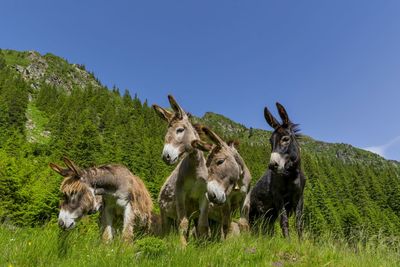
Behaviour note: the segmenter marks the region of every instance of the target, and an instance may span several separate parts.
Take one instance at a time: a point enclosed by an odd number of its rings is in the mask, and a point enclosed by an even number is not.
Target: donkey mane
[[[83,174],[82,176],[87,178],[95,180],[104,175],[107,173],[115,174],[114,173],[114,167],[122,167],[122,165],[102,165],[100,166],[96,167],[92,167],[82,170]]]
[[[175,115],[173,116],[168,124],[170,125],[174,124],[174,123],[179,121],[183,119],[177,114],[173,114]],[[196,124],[199,124],[197,123],[193,124],[192,119],[193,117],[191,113],[186,112],[186,114],[189,120],[193,127],[195,127]]]
[[[214,146],[214,147],[211,151],[207,158],[206,165],[208,167],[209,167],[216,154],[221,150],[221,147],[219,146]]]
[[[300,124],[290,123],[289,128],[294,134],[296,139],[301,139],[303,135],[301,133]]]
[[[85,184],[81,181],[80,180],[73,177],[68,177],[63,180],[60,187],[60,191],[65,194],[67,195],[71,195],[80,192],[84,193],[88,191],[87,185]]]
[[[240,144],[240,141],[235,139],[233,140],[228,140],[227,142],[228,146],[231,146],[232,145],[236,148],[238,148]]]
[[[179,116],[175,115],[174,116],[171,120],[170,119],[169,125],[172,125],[176,122],[180,121],[181,119]]]
[[[200,123],[193,123],[191,122],[192,125],[196,131],[199,135],[201,139],[205,138],[206,137],[205,133],[203,129],[204,125]]]

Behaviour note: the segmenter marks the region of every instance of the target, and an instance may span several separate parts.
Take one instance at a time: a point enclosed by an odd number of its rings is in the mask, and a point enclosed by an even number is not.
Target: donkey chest
[[[198,199],[204,195],[206,191],[206,182],[200,179],[189,179],[187,180],[186,180],[182,187],[182,188],[186,194],[187,198],[194,199]]]
[[[300,187],[300,178],[299,176],[295,177],[277,176],[279,175],[275,176],[272,176],[269,182],[270,183],[269,187],[271,191],[276,191],[282,194],[289,193],[295,191],[297,191]]]

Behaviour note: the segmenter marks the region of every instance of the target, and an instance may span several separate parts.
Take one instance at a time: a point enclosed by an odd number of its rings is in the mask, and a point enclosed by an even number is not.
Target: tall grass
[[[69,232],[64,233],[60,231],[54,223],[42,228],[15,228],[4,226],[0,226],[0,266],[154,266],[184,266],[188,267],[199,266],[400,266],[400,253],[398,243],[379,236],[354,240],[350,242],[334,238],[331,236],[312,238],[306,233],[304,239],[301,243],[294,237],[289,241],[282,238],[278,234],[274,237],[268,237],[260,235],[244,234],[238,237],[232,237],[225,241],[202,243],[191,241],[186,249],[180,248],[178,236],[172,234],[163,239],[152,237],[145,237],[139,238],[132,244],[124,244],[118,238],[110,244],[103,244],[100,240],[98,232],[94,227],[79,227]]]

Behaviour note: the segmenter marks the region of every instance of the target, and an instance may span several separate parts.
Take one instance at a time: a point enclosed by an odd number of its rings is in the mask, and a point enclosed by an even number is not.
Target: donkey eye
[[[184,132],[185,128],[178,128],[176,131],[177,134]]]
[[[222,165],[220,164],[224,163],[225,159],[221,159],[216,162],[217,164],[218,165]]]
[[[290,141],[290,137],[288,136],[284,136],[281,138],[281,141],[282,143],[286,143]]]

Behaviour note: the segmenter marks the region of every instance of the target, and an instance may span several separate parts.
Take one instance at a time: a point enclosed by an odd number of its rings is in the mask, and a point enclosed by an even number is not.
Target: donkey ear
[[[172,108],[175,112],[178,118],[181,119],[182,119],[185,114],[185,113],[178,103],[177,103],[175,99],[172,95],[168,95],[168,97],[170,104]]]
[[[223,146],[225,143],[219,136],[207,127],[203,127],[203,130],[206,135],[216,144],[220,146]]]
[[[212,150],[213,146],[214,145],[212,145],[200,140],[195,140],[191,142],[191,146],[196,149],[198,149],[205,152],[210,152],[208,151]]]
[[[168,122],[170,122],[173,116],[173,113],[159,106],[154,104],[155,105],[152,105],[153,108],[158,115],[160,117]]]
[[[56,172],[63,176],[64,176],[63,168],[58,165],[54,163],[49,163],[49,167]]]
[[[238,140],[230,140],[227,142],[228,146],[232,147],[230,148],[235,148],[235,149],[239,148],[239,144],[240,144]]]
[[[64,177],[69,177],[73,175],[73,171],[68,168],[64,168],[54,163],[49,163],[50,168],[59,174]]]
[[[265,107],[264,112],[264,116],[268,124],[274,129],[276,129],[280,127],[280,124],[279,123],[275,118],[270,112],[267,107]]]
[[[64,162],[70,170],[74,172],[77,176],[81,176],[82,172],[80,168],[72,161],[68,158],[67,157],[63,157],[63,160]]]
[[[289,126],[290,124],[290,120],[287,113],[285,109],[281,104],[277,102],[276,105],[280,116],[283,122],[284,127],[285,126]]]

